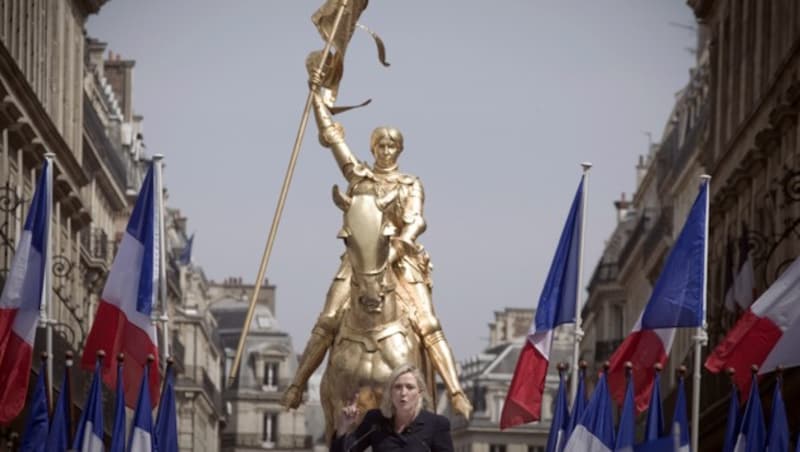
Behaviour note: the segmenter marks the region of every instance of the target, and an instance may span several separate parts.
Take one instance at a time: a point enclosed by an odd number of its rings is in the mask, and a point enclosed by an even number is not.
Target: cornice
[[[694,11],[695,17],[699,20],[707,20],[710,12],[714,3],[714,0],[687,0],[687,5]]]
[[[4,46],[0,46],[0,73],[5,74],[4,81],[6,85],[0,88],[9,90],[5,93],[0,93],[4,99],[18,103],[18,108],[22,111],[32,127],[39,131],[39,136],[45,148],[55,153],[58,164],[68,176],[73,187],[82,187],[88,183],[88,178],[75,155],[68,145],[20,71],[15,61]]]
[[[73,0],[73,2],[80,12],[85,16],[98,13],[102,6],[109,0]]]

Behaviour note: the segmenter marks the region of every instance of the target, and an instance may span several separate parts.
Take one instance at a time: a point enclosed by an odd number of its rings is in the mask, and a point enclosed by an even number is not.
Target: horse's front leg
[[[281,404],[287,408],[297,408],[302,401],[302,396],[309,378],[322,362],[326,353],[331,346],[339,328],[340,312],[349,296],[350,286],[349,279],[342,279],[337,276],[332,283],[326,296],[325,305],[317,320],[305,349],[299,361],[297,370],[291,384],[282,397]],[[340,269],[339,273],[343,274],[347,273],[349,267],[343,263],[344,270]]]
[[[305,349],[299,361],[297,370],[291,384],[284,393],[282,398],[281,403],[286,409],[297,408],[300,404],[309,378],[322,362],[333,340],[333,336],[317,327],[313,330]]]

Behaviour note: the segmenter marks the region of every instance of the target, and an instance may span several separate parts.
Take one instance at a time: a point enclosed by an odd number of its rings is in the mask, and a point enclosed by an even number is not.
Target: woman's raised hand
[[[359,413],[359,409],[357,405],[358,397],[358,393],[356,393],[351,400],[347,401],[340,414],[337,429],[337,433],[341,435],[350,432],[358,417]]]

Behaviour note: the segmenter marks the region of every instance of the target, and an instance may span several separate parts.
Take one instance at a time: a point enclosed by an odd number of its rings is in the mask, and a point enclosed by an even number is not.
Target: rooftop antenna
[[[691,32],[693,36],[697,36],[698,32],[698,27],[694,24],[688,24],[671,21],[667,24],[672,27],[682,29]],[[683,48],[689,53],[696,56],[698,52],[696,48],[688,46]]]

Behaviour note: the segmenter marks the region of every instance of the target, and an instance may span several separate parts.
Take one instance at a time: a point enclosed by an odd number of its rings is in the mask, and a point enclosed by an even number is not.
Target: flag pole
[[[46,373],[48,356],[47,352],[42,352],[40,356],[41,362],[40,368],[39,372],[45,372],[44,381],[45,388],[48,388],[50,384],[50,380],[48,382]],[[46,390],[45,395],[47,409],[48,419],[51,419],[52,415],[51,409],[52,407],[51,403],[48,398],[49,397]]]
[[[579,253],[577,282],[575,306],[575,319],[572,367],[572,377],[570,383],[570,397],[574,404],[576,398],[578,383],[578,374],[580,355],[580,344],[584,333],[581,326],[582,292],[584,244],[584,240],[586,221],[586,204],[588,197],[588,186],[589,172],[592,167],[592,163],[588,162],[582,162],[581,165],[583,169],[581,211],[581,222],[579,238]]]
[[[72,412],[72,392],[71,375],[72,367],[74,363],[72,351],[68,350],[65,354],[65,374],[64,378],[65,380],[63,386],[66,392],[67,416],[66,423],[67,421],[67,434],[68,444],[72,444],[74,437],[74,431],[75,425]]]
[[[261,261],[251,297],[246,317],[241,333],[233,363],[228,380],[229,387],[233,384],[237,376],[246,340],[250,327],[261,287],[269,261],[288,192],[307,125],[314,94],[318,83],[312,75],[311,83],[288,166],[281,189],[268,236],[267,243]],[[349,0],[340,0],[336,16],[317,68],[316,74],[322,73],[344,12]]]
[[[692,450],[696,451],[699,450],[699,424],[701,377],[702,362],[701,358],[702,348],[707,345],[708,339],[706,328],[708,265],[708,244],[710,193],[710,185],[711,175],[704,174],[700,176],[701,181],[706,184],[705,214],[704,235],[704,253],[702,301],[702,321],[701,326],[697,328],[694,338],[694,357],[692,403],[692,419],[691,438]]]
[[[49,358],[46,362],[47,398],[49,406],[48,409],[52,413],[53,393],[52,385],[53,383],[53,320],[52,297],[52,224],[51,218],[53,203],[52,197],[53,175],[55,154],[51,152],[47,152],[44,156],[46,161],[46,205],[47,213],[45,257],[44,285],[40,307],[40,319],[46,330],[46,352]]]
[[[166,363],[169,356],[169,324],[167,294],[166,265],[165,213],[162,176],[163,174],[163,154],[155,154],[153,157],[155,167],[154,169],[156,180],[156,188],[158,216],[159,250],[159,275],[160,301],[161,313],[160,320],[162,324],[162,362]]]

